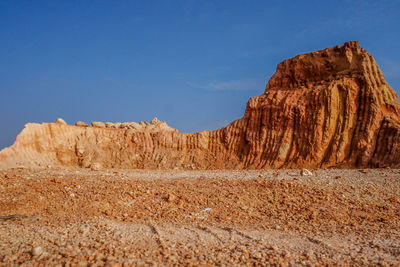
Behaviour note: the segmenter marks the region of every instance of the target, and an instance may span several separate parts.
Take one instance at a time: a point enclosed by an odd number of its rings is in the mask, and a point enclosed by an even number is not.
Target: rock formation
[[[97,164],[105,168],[152,168],[171,169],[175,168],[198,169],[214,169],[221,168],[234,169],[291,168],[354,167],[400,167],[400,108],[397,95],[388,84],[372,56],[359,46],[359,42],[348,42],[343,45],[296,56],[279,64],[275,73],[267,84],[264,94],[249,100],[243,118],[233,122],[226,127],[215,131],[206,131],[193,134],[181,133],[169,127],[166,123],[155,120],[149,123],[92,123],[92,127],[77,127],[57,123],[27,124],[12,147],[0,151],[0,164],[56,164],[86,167]]]

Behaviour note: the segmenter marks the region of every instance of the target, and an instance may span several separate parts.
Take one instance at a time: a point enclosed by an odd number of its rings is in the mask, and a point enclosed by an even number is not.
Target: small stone
[[[88,124],[82,121],[79,121],[74,124],[77,126],[84,127],[88,127]]]
[[[66,125],[68,124],[65,122],[66,121],[61,118],[57,118],[56,123]]]
[[[171,203],[172,201],[173,203],[176,199],[176,196],[170,193],[169,192],[167,199],[167,201]]]
[[[394,203],[399,203],[400,202],[399,198],[395,197],[392,197],[388,199],[389,202]]]
[[[99,163],[92,163],[90,166],[91,170],[96,171],[100,170],[102,167],[103,166]]]
[[[100,261],[104,259],[105,258],[104,254],[100,253],[96,253],[95,258],[97,261]]]
[[[33,248],[32,251],[32,255],[34,256],[38,256],[42,254],[43,252],[43,251],[42,247],[38,246],[37,246]]]
[[[277,251],[279,249],[275,246],[270,246],[269,249],[273,251]]]
[[[303,168],[300,173],[302,177],[303,176],[312,176],[313,174],[310,170]]]
[[[177,204],[179,206],[183,206],[184,205],[184,201],[181,197],[181,200],[180,198]]]
[[[55,177],[50,180],[50,181],[54,183],[60,183],[61,181],[56,177]]]

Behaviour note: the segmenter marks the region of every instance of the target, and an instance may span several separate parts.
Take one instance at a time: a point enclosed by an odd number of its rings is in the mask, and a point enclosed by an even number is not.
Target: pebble
[[[43,252],[43,251],[42,247],[38,246],[37,246],[33,248],[32,251],[32,255],[34,256],[38,256],[42,254]]]
[[[100,163],[92,163],[90,167],[92,169],[90,170],[96,171],[100,170],[102,167]]]
[[[310,170],[303,168],[300,173],[302,177],[303,176],[312,176],[313,174]]]
[[[172,201],[173,203],[176,199],[176,196],[171,193],[169,193],[167,199],[167,201],[171,203]]]

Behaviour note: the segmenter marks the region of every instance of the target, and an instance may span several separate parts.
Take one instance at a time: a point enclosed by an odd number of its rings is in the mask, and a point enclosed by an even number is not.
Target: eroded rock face
[[[219,130],[190,134],[180,133],[166,124],[155,119],[149,123],[136,123],[108,124],[107,128],[79,127],[51,123],[37,124],[28,124],[18,137],[14,145],[0,152],[0,161],[4,164],[15,164],[19,162],[32,162],[36,164],[57,164],[87,167],[94,163],[98,163],[105,168],[162,168],[208,169],[225,168],[231,169],[254,168],[277,168],[368,167],[400,166],[400,123],[399,116],[400,108],[396,94],[387,83],[383,75],[372,56],[359,46],[358,42],[348,42],[343,45],[297,56],[281,62],[266,87],[264,94],[250,99],[247,105],[244,117]]]
[[[263,95],[250,99],[243,120],[248,126],[244,134],[249,152],[245,160],[247,166],[260,167],[301,167],[356,166],[360,167],[373,166],[398,166],[395,149],[398,139],[393,135],[397,130],[388,133],[387,126],[397,129],[399,109],[397,95],[386,82],[384,77],[372,56],[359,46],[358,42],[349,42],[343,45],[311,53],[300,55],[279,64],[276,72],[270,80]],[[386,143],[386,154],[379,149],[388,136],[392,140],[390,149]]]

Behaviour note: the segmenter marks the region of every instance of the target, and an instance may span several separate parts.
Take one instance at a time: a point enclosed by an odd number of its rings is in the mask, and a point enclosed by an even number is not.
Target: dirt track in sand
[[[400,170],[379,169],[373,170],[314,170],[314,176],[300,176],[299,170],[255,171],[126,171],[122,170],[92,171],[81,169],[21,169],[0,170],[0,266],[21,265],[66,265],[93,266],[168,265],[178,264],[193,265],[264,265],[274,263],[280,265],[300,265],[330,264],[337,265],[364,265],[369,264],[400,265]]]

